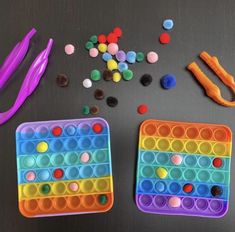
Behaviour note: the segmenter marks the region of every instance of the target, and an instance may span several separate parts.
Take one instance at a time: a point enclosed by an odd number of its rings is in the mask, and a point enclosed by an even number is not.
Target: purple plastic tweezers
[[[30,67],[22,84],[19,92],[15,102],[10,109],[5,112],[0,113],[0,125],[4,124],[7,121],[14,115],[24,102],[27,98],[27,97],[31,95],[38,85],[40,80],[46,69],[48,62],[48,57],[50,53],[53,44],[53,40],[49,39],[47,46],[36,58]],[[30,40],[36,32],[36,29],[33,28],[29,33],[25,35],[21,42],[18,43],[7,57],[4,62],[0,70],[0,89],[2,88],[24,58],[28,50],[29,46],[29,42]]]

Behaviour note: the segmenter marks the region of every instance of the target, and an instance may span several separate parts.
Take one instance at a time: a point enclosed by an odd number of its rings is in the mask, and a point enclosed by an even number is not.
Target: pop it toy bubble
[[[228,209],[230,182],[230,168],[232,144],[232,135],[231,131],[227,126],[221,125],[206,124],[153,120],[146,120],[140,125],[138,159],[136,193],[136,204],[141,211],[151,213],[175,215],[185,215],[207,217],[221,217],[226,214]]]
[[[17,128],[16,133],[17,166],[18,184],[18,191],[19,209],[22,214],[27,217],[38,217],[103,212],[107,211],[113,206],[113,186],[112,175],[109,125],[104,119],[98,118],[92,118],[88,119],[81,119],[23,123]]]

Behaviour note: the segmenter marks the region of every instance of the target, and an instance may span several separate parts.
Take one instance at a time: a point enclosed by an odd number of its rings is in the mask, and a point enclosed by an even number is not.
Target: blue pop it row
[[[168,174],[166,178],[163,180],[174,180],[181,181],[181,180],[193,182],[210,183],[228,184],[229,182],[229,172],[227,171],[215,171],[211,172],[206,169],[185,168],[169,166],[169,167],[165,166],[164,167],[168,168]],[[142,164],[140,165],[139,166],[140,172],[139,176],[145,178],[159,178],[156,172],[157,169],[163,167],[159,165],[157,165],[151,166]]]
[[[209,156],[197,154],[192,154],[180,153],[181,158],[182,157],[183,161],[180,165],[180,167],[199,168],[205,168],[208,170],[216,170],[217,168],[212,165],[213,159],[216,157],[212,156]],[[171,161],[171,156],[175,154],[175,153],[166,152],[148,151],[144,150],[140,150],[140,163],[142,164],[155,165],[159,165],[176,167]],[[228,157],[220,157],[220,158],[223,162],[223,166],[220,167],[220,170],[228,170],[230,163],[230,158]]]
[[[106,176],[109,176],[111,173],[109,162],[105,164],[91,165],[79,165],[60,168],[63,170],[64,174],[60,181],[63,180],[76,180],[90,178],[98,178]],[[59,180],[57,179],[53,176],[53,172],[58,168],[48,168],[44,169],[34,169],[34,171],[37,177],[33,182],[46,182],[55,181]],[[18,184],[27,183],[30,181],[27,181],[26,176],[28,171],[24,171],[20,170],[18,172]]]
[[[52,133],[51,127],[50,129],[45,126],[41,125],[44,122],[37,122],[31,125],[23,128],[24,124],[22,124],[22,129],[20,128],[19,127],[16,133],[16,139],[20,141],[27,140],[41,139],[40,140],[47,138],[53,138],[55,137]],[[60,138],[74,136],[78,137],[89,136],[97,135],[86,122],[83,122],[77,125],[75,124],[67,124],[61,121],[60,122],[59,126],[64,127],[64,128],[61,135],[60,134]],[[105,125],[100,135],[108,135],[109,133],[108,129]]]
[[[209,184],[199,183],[193,182],[194,188],[192,192],[191,193],[187,193],[183,191],[183,186],[189,182],[177,181],[178,182],[166,180],[140,178],[138,182],[137,191],[138,194],[162,194],[171,195],[176,196],[174,195],[185,196],[201,197],[208,198],[213,198],[213,194],[212,196],[210,189],[216,184]],[[224,189],[222,195],[218,198],[222,199],[226,200],[229,193],[229,189],[227,185],[216,185]]]
[[[63,140],[62,138],[46,139],[42,140],[44,141],[48,144],[48,148],[47,153],[59,152],[74,151],[92,150],[107,148],[108,144],[107,143],[108,139],[108,135],[95,135],[97,136],[81,137],[71,137]],[[18,142],[16,148],[17,146],[17,155],[22,155],[26,154],[27,155],[35,154],[40,154],[40,152],[38,152],[36,148],[38,143],[43,141],[27,140],[29,141],[22,142]]]

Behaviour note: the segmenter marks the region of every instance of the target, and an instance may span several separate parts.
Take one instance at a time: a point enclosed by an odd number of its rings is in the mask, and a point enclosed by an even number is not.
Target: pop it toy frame
[[[223,125],[167,121],[155,120],[146,120],[140,125],[136,188],[136,204],[141,211],[151,213],[175,215],[185,215],[207,217],[221,217],[227,213],[229,201],[230,173],[230,169],[232,142],[232,132],[227,126]],[[175,163],[172,157],[176,155],[181,157],[180,163]],[[188,185],[193,189],[187,190]],[[218,165],[215,161],[219,161]]]
[[[110,132],[108,123],[103,118],[90,118],[88,119],[58,120],[56,121],[32,122],[24,123],[19,126],[16,131],[17,170],[18,182],[18,193],[19,209],[22,214],[27,217],[38,217],[64,215],[72,214],[95,213],[108,211],[113,206],[113,187],[111,157],[110,142]]]

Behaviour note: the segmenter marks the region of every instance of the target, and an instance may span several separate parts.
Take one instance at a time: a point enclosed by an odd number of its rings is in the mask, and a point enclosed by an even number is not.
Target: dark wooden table
[[[96,1],[86,0],[0,0],[0,59],[1,63],[15,44],[33,27],[37,28],[38,32],[31,41],[31,47],[25,60],[19,67],[5,88],[0,91],[0,101],[1,111],[7,110],[14,101],[27,71],[32,61],[45,46],[49,37],[54,38],[55,43],[48,68],[38,88],[13,118],[0,128],[0,232],[75,231],[85,232],[98,231],[128,232],[135,231],[143,232],[160,231],[196,231],[225,232],[234,231],[235,207],[234,158],[232,164],[230,209],[226,216],[220,219],[211,219],[195,217],[153,215],[140,212],[134,202],[134,190],[137,150],[138,126],[144,119],[151,118],[199,122],[218,123],[225,123],[235,130],[235,109],[221,107],[205,96],[203,90],[185,68],[191,61],[196,60],[213,81],[220,85],[224,96],[229,99],[233,96],[218,80],[198,58],[198,54],[203,50],[219,57],[225,69],[234,74],[235,52],[235,2],[231,0],[173,0],[132,0],[121,1],[105,0]],[[15,147],[15,129],[21,122],[44,120],[78,118],[83,117],[81,110],[84,104],[98,104],[101,110],[100,116],[107,119],[111,128],[112,155],[114,182],[115,202],[112,210],[104,214],[79,215],[45,218],[27,219],[19,214],[17,202],[17,191]],[[159,55],[159,62],[151,66],[145,62],[132,66],[136,77],[128,83],[123,81],[118,84],[99,82],[94,86],[103,88],[107,95],[114,95],[120,100],[117,108],[109,108],[104,102],[97,102],[93,97],[94,88],[86,90],[82,86],[82,80],[89,76],[89,72],[94,68],[103,69],[105,64],[99,59],[90,59],[84,47],[85,42],[92,34],[107,33],[116,25],[123,28],[123,35],[119,45],[125,50],[139,50],[145,52],[155,49]],[[170,32],[172,41],[168,46],[159,45],[158,36],[163,30],[161,26],[164,18],[173,18],[175,23],[174,30]],[[174,73],[177,77],[177,88],[169,91],[164,91],[159,84],[160,77],[167,73]],[[58,73],[66,73],[70,78],[70,85],[66,88],[59,88],[54,81]],[[140,85],[139,78],[144,72],[152,75],[154,79],[152,85],[146,88]],[[76,47],[76,53],[70,57],[64,54],[63,50],[65,43],[73,43]],[[150,112],[141,117],[136,112],[136,108],[141,103],[149,104]]]

